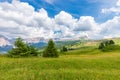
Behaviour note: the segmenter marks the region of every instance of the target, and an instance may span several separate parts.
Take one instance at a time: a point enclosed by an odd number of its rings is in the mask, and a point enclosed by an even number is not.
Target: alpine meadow
[[[120,80],[120,22],[120,0],[0,0],[0,80]]]

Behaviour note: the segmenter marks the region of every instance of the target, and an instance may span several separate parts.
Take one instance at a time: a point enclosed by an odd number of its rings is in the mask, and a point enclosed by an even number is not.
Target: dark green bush
[[[108,45],[110,46],[105,46],[102,50],[102,51],[107,52],[116,51],[120,51],[120,46],[118,45]]]
[[[67,52],[68,51],[67,47],[63,46],[61,50],[61,52]]]
[[[119,49],[119,46],[114,44],[116,43],[112,40],[104,40],[106,41],[102,41],[99,46],[99,49],[103,51],[111,51]]]

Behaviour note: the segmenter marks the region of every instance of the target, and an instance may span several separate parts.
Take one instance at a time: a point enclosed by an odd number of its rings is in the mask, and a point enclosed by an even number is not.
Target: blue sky
[[[35,8],[35,10],[40,10],[38,9],[43,8],[47,10],[49,16],[52,17],[53,17],[61,11],[65,11],[71,14],[73,17],[78,18],[81,16],[93,16],[97,22],[103,22],[114,17],[113,15],[107,15],[109,14],[105,15],[101,14],[101,9],[103,8],[107,8],[113,5],[115,5],[117,0],[116,1],[110,0],[104,1],[106,0],[21,0],[19,1],[26,2],[27,2]],[[51,2],[51,3],[48,2],[52,1]]]
[[[94,17],[96,21],[101,22],[103,22],[113,17],[113,16],[110,15],[109,17],[108,15],[106,16],[101,14],[101,9],[107,7],[105,8],[112,6],[110,5],[114,5],[116,3],[111,1],[114,1],[112,0],[106,0],[108,1],[101,0],[101,1],[99,0],[47,0],[50,1],[52,2],[50,3],[44,0],[21,0],[19,1],[26,2],[27,2],[35,8],[35,10],[40,10],[38,9],[43,8],[47,10],[49,16],[52,17],[53,17],[61,11],[65,11],[71,14],[73,17],[78,18],[81,16],[92,16]]]
[[[119,33],[117,33],[118,29],[120,29],[119,27],[120,7],[120,0],[0,0],[0,20],[5,22],[0,24],[0,29],[4,31],[0,31],[0,33],[9,38],[14,38],[20,36],[22,36],[24,39],[26,36],[33,37],[33,35],[39,35],[34,37],[41,37],[45,36],[47,38],[46,34],[47,35],[50,34],[50,37],[57,38],[65,38],[69,37],[73,38],[74,36],[78,37],[83,36],[87,36],[90,38],[97,39],[109,37],[119,37]],[[35,30],[31,32],[33,33],[29,33],[28,30]],[[8,25],[5,24],[5,23],[9,23],[9,24],[13,25],[13,26]],[[13,30],[17,28],[18,28],[18,32]],[[7,26],[8,29],[9,30],[5,30]],[[4,24],[6,25],[4,28],[3,26]],[[14,26],[15,25],[17,25],[17,27]],[[9,34],[7,33],[8,31],[9,33]],[[10,15],[13,14],[15,15]],[[94,35],[91,34],[93,33]],[[112,29],[112,33],[111,31]]]
[[[109,19],[115,17],[112,15],[107,15],[109,14],[105,15],[101,14],[101,9],[103,8],[107,8],[113,5],[115,5],[117,0],[106,0],[108,1],[100,0],[19,0],[22,2],[26,2],[33,6],[34,7],[36,11],[40,9],[41,8],[45,8],[43,9],[47,10],[49,16],[52,17],[53,17],[61,11],[65,11],[71,14],[73,17],[78,18],[81,16],[93,16],[97,22],[103,22]],[[9,1],[7,2],[12,2],[12,0],[0,0],[2,2]]]

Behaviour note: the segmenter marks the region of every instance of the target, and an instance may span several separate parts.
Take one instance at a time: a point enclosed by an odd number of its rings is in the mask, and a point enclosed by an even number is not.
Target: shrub
[[[105,46],[102,50],[102,51],[107,52],[116,51],[120,51],[120,46],[118,45],[108,45],[110,46]]]
[[[115,42],[112,40],[105,40],[107,41],[102,41],[99,46],[99,49],[105,52],[106,52],[109,51],[107,52],[112,51],[116,51],[120,50],[120,46],[119,45],[115,45]]]
[[[112,40],[110,40],[109,42],[110,46],[112,43],[112,45],[116,43]]]
[[[68,51],[67,47],[63,46],[61,50],[61,52],[67,52]]]
[[[55,45],[52,39],[51,38],[48,42],[48,44],[44,51],[43,52],[43,57],[58,57],[59,56],[56,48],[55,49]]]

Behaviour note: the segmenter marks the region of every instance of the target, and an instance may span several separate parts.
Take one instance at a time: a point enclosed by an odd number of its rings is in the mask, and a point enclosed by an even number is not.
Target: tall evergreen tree
[[[27,45],[23,42],[21,38],[17,38],[15,42],[14,43],[14,48],[10,51],[8,52],[12,55],[21,55],[27,51]]]
[[[48,42],[48,44],[44,51],[43,52],[43,57],[58,57],[59,56],[56,48],[55,49],[55,45],[52,39],[51,38]]]
[[[100,42],[99,49],[103,49],[104,48],[104,44],[102,42],[101,44]]]
[[[32,46],[27,45],[29,44],[24,43],[22,39],[21,38],[17,38],[15,42],[14,43],[14,48],[12,48],[9,52],[10,56],[28,56],[32,55],[33,56],[37,56],[37,50]]]

